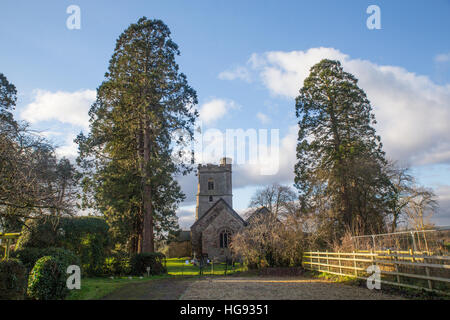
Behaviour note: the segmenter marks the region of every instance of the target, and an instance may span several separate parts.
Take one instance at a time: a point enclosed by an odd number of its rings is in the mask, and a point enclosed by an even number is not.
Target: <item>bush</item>
[[[23,230],[17,246],[19,250],[26,248],[40,248],[57,247],[67,249],[71,251],[80,257],[82,270],[90,275],[102,275],[104,262],[109,253],[111,243],[109,233],[109,227],[103,218],[97,217],[62,217],[64,218],[54,219],[48,218],[28,221],[26,226]]]
[[[0,261],[0,300],[23,300],[24,298],[27,283],[26,278],[26,269],[23,264],[19,260],[15,259],[9,259]]]
[[[150,271],[151,275],[157,275],[167,273],[167,270],[163,264],[165,257],[162,253],[143,253],[139,254],[135,254],[131,259],[131,274],[140,276],[146,274],[147,274],[147,267],[151,267]]]
[[[105,259],[105,262],[103,268],[103,272],[105,275],[116,276],[131,275],[131,260],[128,254],[120,252],[113,255]]]
[[[24,248],[11,253],[11,256],[18,259],[23,263],[27,270],[27,274],[29,274],[33,268],[36,262],[41,258],[45,256],[51,256],[57,258],[63,262],[66,266],[72,265],[76,265],[80,266],[80,260],[72,251],[59,248]]]
[[[250,224],[245,228],[241,229],[238,233],[234,234],[231,243],[231,247],[236,258],[243,261],[249,269],[271,267],[296,267],[301,266],[302,260],[303,250],[306,245],[306,238],[303,229],[302,217],[288,216],[282,221],[275,219],[270,215],[260,215],[254,216]]]
[[[66,285],[67,276],[66,272],[67,266],[60,259],[50,256],[46,256],[41,258],[37,261],[30,274],[28,282],[28,288],[27,293],[30,298],[38,300],[63,300],[69,292]]]
[[[40,219],[27,220],[26,225],[22,229],[21,235],[16,245],[16,250],[25,248],[29,247],[36,248],[40,248],[55,247],[57,242],[58,234],[56,231],[56,227],[57,223],[53,220],[48,218],[44,218]]]

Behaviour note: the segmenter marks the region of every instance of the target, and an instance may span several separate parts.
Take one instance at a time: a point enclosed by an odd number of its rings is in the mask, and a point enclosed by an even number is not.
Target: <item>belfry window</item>
[[[220,233],[220,248],[229,248],[230,243],[231,239],[231,233],[229,230],[225,230]]]
[[[214,190],[214,182],[211,178],[208,182],[208,189],[209,191]]]

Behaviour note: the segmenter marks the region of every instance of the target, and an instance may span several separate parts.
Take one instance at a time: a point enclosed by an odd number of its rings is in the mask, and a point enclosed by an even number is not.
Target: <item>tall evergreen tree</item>
[[[300,193],[303,209],[317,210],[322,214],[328,211],[328,222],[338,235],[346,231],[354,233],[375,232],[383,228],[383,214],[385,203],[385,196],[388,180],[382,169],[385,164],[385,159],[380,140],[372,126],[376,123],[371,105],[362,89],[358,87],[356,78],[343,70],[339,61],[323,60],[312,67],[310,75],[305,79],[304,84],[296,101],[296,113],[299,120],[299,133],[297,151],[298,162],[295,168],[295,183]],[[315,207],[320,204],[320,208]]]
[[[185,75],[179,72],[179,68],[175,61],[175,57],[180,54],[178,47],[171,39],[169,28],[160,20],[150,20],[144,17],[124,31],[118,39],[105,80],[98,89],[97,98],[90,111],[91,131],[87,138],[81,134],[77,139],[80,149],[79,163],[91,174],[84,180],[86,190],[91,189],[94,195],[90,200],[97,202],[98,208],[107,213],[112,220],[128,221],[130,230],[134,230],[134,238],[138,239],[133,251],[154,252],[154,231],[166,231],[174,226],[176,205],[184,198],[180,188],[174,179],[175,174],[185,174],[192,169],[190,164],[175,162],[171,154],[175,145],[187,142],[180,139],[170,140],[176,130],[183,130],[192,140],[194,123],[198,115],[194,108],[197,103],[196,92],[189,86]]]

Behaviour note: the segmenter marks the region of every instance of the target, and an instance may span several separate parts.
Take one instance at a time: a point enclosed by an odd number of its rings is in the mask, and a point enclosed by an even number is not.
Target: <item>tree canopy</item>
[[[171,156],[175,146],[186,143],[185,139],[193,139],[193,128],[197,113],[194,108],[197,103],[196,91],[188,85],[186,76],[180,72],[174,57],[180,54],[178,47],[172,40],[169,28],[160,20],[150,20],[144,17],[135,24],[130,25],[119,37],[104,80],[97,92],[97,99],[90,110],[90,132],[87,137],[82,134],[77,137],[80,153],[79,162],[85,173],[84,185],[86,205],[94,206],[104,214],[121,239],[132,239],[128,244],[129,250],[137,252],[153,252],[155,232],[157,236],[178,227],[175,210],[184,197],[174,176],[188,173],[192,168],[190,163],[179,163]],[[176,131],[184,131],[180,138],[172,139]]]
[[[389,181],[383,170],[386,162],[380,139],[373,127],[376,123],[370,102],[354,76],[345,72],[339,61],[323,60],[311,68],[310,74],[305,80],[296,101],[296,113],[299,120],[299,133],[297,151],[298,162],[295,167],[295,184],[299,191],[303,209],[316,211],[323,217],[321,225],[335,231],[330,233],[341,234],[346,231],[354,233],[381,232],[384,226],[385,196]]]

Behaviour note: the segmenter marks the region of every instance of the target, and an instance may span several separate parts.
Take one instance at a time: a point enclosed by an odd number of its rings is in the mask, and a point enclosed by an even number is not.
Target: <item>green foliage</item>
[[[111,244],[110,236],[108,232],[109,228],[104,219],[99,217],[65,217],[58,219],[42,219],[30,221],[27,226],[23,228],[22,235],[18,243],[18,249],[25,248],[37,248],[58,247],[68,249],[80,257],[82,270],[88,274],[93,275],[98,275],[102,274],[103,263],[109,252]]]
[[[0,124],[2,124],[2,128],[3,130],[3,125],[16,126],[16,122],[13,120],[13,116],[10,111],[14,109],[16,104],[17,98],[17,91],[15,86],[8,81],[4,74],[0,73]]]
[[[376,123],[371,105],[364,91],[358,87],[358,80],[352,75],[344,71],[340,62],[325,59],[312,67],[310,75],[305,79],[304,84],[296,101],[296,113],[299,120],[299,136],[297,148],[297,163],[295,167],[295,182],[300,194],[303,211],[318,212],[319,219],[317,223],[320,227],[319,235],[323,229],[331,242],[334,237],[340,238],[346,231],[354,234],[381,233],[384,227],[384,214],[387,210],[386,196],[389,180],[383,171],[386,162],[380,139],[373,127]]]
[[[178,228],[176,210],[184,196],[174,176],[178,174],[185,174],[192,170],[192,166],[185,161],[175,162],[173,156],[174,147],[188,144],[193,138],[194,124],[198,114],[194,107],[197,102],[196,92],[189,86],[185,75],[181,73],[175,59],[180,53],[176,44],[172,41],[170,30],[162,21],[143,18],[129,26],[119,37],[104,81],[98,89],[96,102],[92,106],[90,111],[91,121],[90,133],[87,137],[81,134],[77,137],[81,156],[77,160],[84,173],[83,186],[83,205],[95,208],[104,214],[116,238],[131,252],[138,252],[139,246],[145,252],[154,252],[154,236],[163,237],[168,231]],[[173,134],[180,131],[185,133],[183,137],[174,138]]]
[[[51,256],[56,258],[63,262],[66,266],[72,265],[76,265],[80,266],[80,261],[79,257],[75,255],[72,251],[61,248],[49,247],[51,248],[25,248],[12,252],[11,256],[18,259],[23,263],[26,268],[28,273],[32,270],[37,261],[41,258],[45,256]]]
[[[131,273],[134,275],[139,275],[139,276],[147,274],[147,267],[151,267],[150,274],[153,275],[157,275],[167,273],[167,269],[165,268],[164,263],[165,256],[163,254],[155,252],[157,253],[147,253],[135,254],[131,259]]]
[[[68,295],[69,291],[66,286],[67,274],[66,275],[67,265],[57,258],[49,256],[41,258],[37,261],[30,274],[28,281],[28,288],[27,292],[29,297],[36,300],[63,300]]]
[[[103,268],[103,274],[110,276],[122,276],[131,274],[131,260],[128,254],[120,252],[106,258]]]
[[[0,261],[0,300],[23,300],[24,298],[27,283],[26,278],[26,269],[20,260],[16,259],[7,259]]]
[[[55,247],[57,242],[58,234],[56,227],[48,217],[43,219],[35,219],[27,221],[25,226],[22,229],[22,234],[17,243],[16,248],[19,250],[25,248],[38,248]]]

